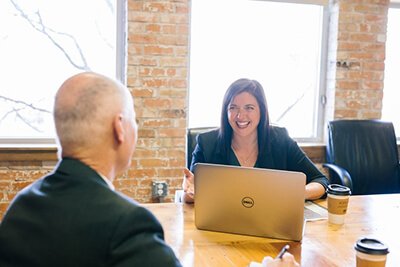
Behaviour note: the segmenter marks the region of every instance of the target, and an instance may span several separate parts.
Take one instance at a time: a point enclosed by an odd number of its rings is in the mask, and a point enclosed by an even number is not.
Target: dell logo
[[[249,208],[253,207],[254,203],[254,200],[252,198],[248,197],[244,197],[241,202],[242,202],[242,204],[244,207]]]

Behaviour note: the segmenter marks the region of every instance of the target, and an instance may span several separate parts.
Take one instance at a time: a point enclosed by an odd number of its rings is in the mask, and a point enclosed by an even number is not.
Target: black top
[[[78,160],[70,159],[63,159],[53,173],[35,182],[20,192],[13,200],[0,225],[0,266],[4,267],[11,266],[181,266],[170,247],[165,244],[163,230],[157,219],[146,209],[127,197],[111,190],[103,179],[95,171]]]
[[[326,190],[329,184],[327,177],[323,175],[305,154],[293,139],[289,137],[287,130],[281,127],[271,126],[270,129],[270,142],[266,152],[265,150],[262,157],[260,152],[254,167],[303,172],[307,178],[307,183],[314,182],[320,183]],[[218,145],[218,129],[212,131],[204,133],[198,135],[196,148],[194,149],[191,166],[192,172],[195,163],[206,163],[241,166],[234,152],[231,148],[226,154]]]

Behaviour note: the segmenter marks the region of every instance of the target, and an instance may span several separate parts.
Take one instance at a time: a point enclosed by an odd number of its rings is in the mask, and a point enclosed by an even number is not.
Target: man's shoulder
[[[146,219],[155,220],[154,216],[148,209],[143,206],[138,202],[126,195],[120,192],[115,191],[111,191],[110,194],[111,205],[113,206],[114,212],[119,212],[119,213],[135,215],[137,217],[141,217],[139,218]]]
[[[133,199],[122,193],[121,192],[113,191],[110,190],[110,193],[112,196],[114,204],[119,206],[123,209],[125,210],[128,209],[134,209],[142,207],[140,205],[140,204]]]

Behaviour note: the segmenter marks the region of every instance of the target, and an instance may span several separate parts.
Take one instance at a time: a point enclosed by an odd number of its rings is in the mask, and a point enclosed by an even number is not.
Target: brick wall
[[[39,149],[35,148],[26,149],[6,148],[1,148],[0,151],[0,221],[9,203],[17,193],[19,191],[34,181],[52,170],[57,161],[56,149],[54,148]]]
[[[378,119],[381,117],[383,88],[386,31],[389,0],[340,0],[338,8],[338,23],[337,46],[335,101],[334,118],[342,118]]]
[[[171,201],[175,190],[181,187],[183,172],[182,168],[185,164],[185,141],[187,106],[188,63],[189,7],[188,1],[136,1],[128,1],[128,79],[127,84],[134,96],[139,126],[139,139],[132,167],[128,174],[116,180],[115,186],[123,192],[139,201],[146,202],[151,202],[151,184],[153,180],[162,180],[168,183],[170,195],[164,201]]]
[[[153,180],[164,180],[169,184],[169,194],[165,201],[172,201],[175,189],[179,188],[182,181],[182,169],[185,165],[185,131],[187,123],[187,108],[189,45],[189,29],[190,5],[189,0],[151,1],[128,0],[128,55],[127,84],[135,98],[135,103],[140,130],[138,143],[131,169],[115,180],[116,189],[141,202],[155,202],[151,197],[151,184]],[[328,109],[326,120],[334,118],[380,118],[381,113],[386,31],[388,0],[341,0],[330,2],[331,12],[327,85]],[[0,218],[13,197],[19,190],[39,177],[51,171],[57,160],[55,149],[41,150],[0,149]],[[304,148],[306,152],[319,166],[324,159],[324,146]]]

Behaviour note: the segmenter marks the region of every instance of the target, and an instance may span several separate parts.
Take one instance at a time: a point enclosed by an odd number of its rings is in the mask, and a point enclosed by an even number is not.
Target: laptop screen
[[[195,224],[198,229],[275,238],[293,240],[298,241],[302,239],[304,222],[304,204],[306,176],[302,173],[296,172],[222,165],[197,163],[194,170],[195,179]]]

